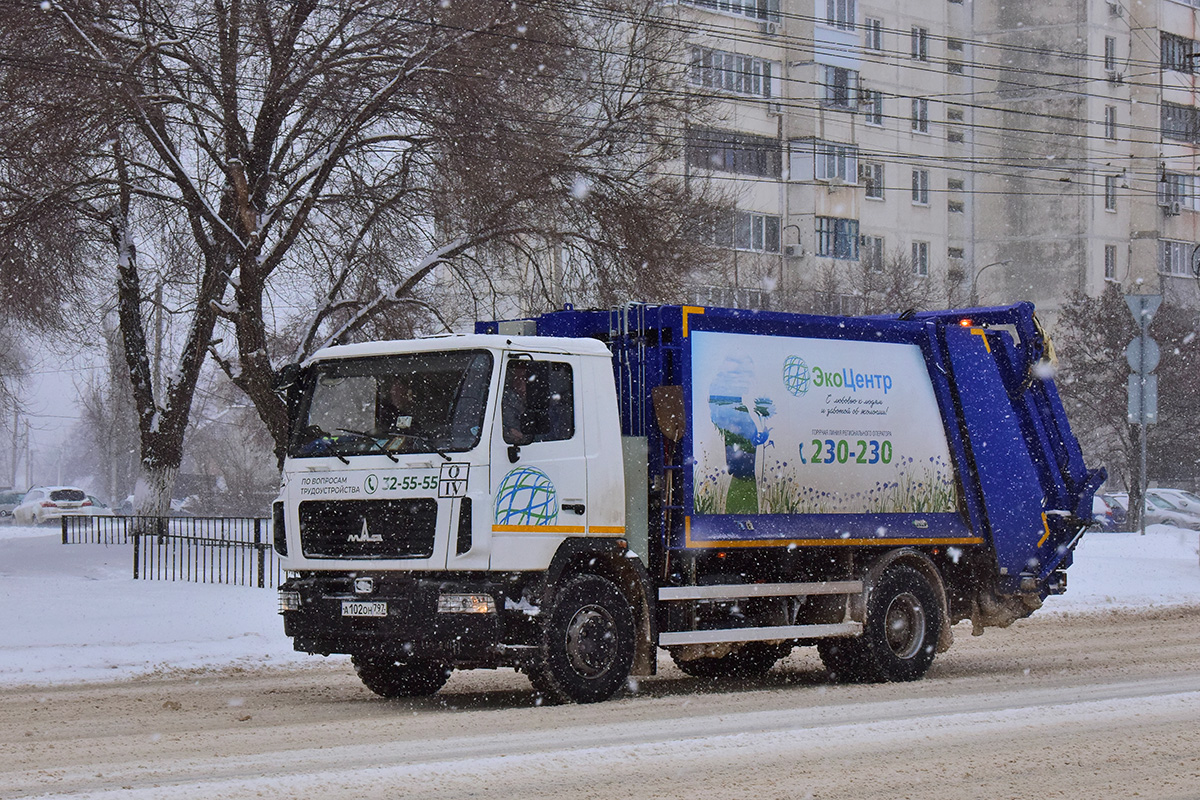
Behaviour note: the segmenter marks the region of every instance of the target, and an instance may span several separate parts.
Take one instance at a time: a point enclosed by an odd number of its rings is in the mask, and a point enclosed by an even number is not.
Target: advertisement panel
[[[692,371],[693,511],[697,518],[707,515],[761,515],[934,514],[957,511],[958,503],[954,475],[942,421],[921,350],[917,345],[692,331]]]

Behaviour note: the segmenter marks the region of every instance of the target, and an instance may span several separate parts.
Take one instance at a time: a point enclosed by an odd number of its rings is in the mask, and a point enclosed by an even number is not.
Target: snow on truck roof
[[[514,351],[551,354],[594,355],[611,356],[610,351],[604,343],[592,338],[577,338],[505,335],[495,334],[457,334],[450,335],[402,340],[384,340],[326,347],[314,353],[309,362],[333,359],[367,357],[419,352],[431,352],[455,350],[484,349],[496,351]]]

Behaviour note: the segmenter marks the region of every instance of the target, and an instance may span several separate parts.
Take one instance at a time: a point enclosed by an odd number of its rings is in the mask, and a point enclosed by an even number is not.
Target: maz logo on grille
[[[382,534],[371,534],[368,529],[367,519],[362,519],[362,528],[360,533],[356,534],[352,534],[347,537],[347,542],[358,543],[364,543],[371,542],[382,543],[384,540]]]

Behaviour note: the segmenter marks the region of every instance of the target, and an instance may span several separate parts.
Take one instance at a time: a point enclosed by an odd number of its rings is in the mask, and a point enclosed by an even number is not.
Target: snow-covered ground
[[[236,665],[254,667],[317,663],[321,659],[294,652],[282,632],[274,590],[132,579],[131,551],[128,545],[62,545],[56,529],[0,525],[0,684],[11,685],[109,680],[162,671]],[[1051,598],[1038,614],[1200,604],[1200,565],[1198,533],[1153,525],[1145,533],[1096,533],[1085,536],[1076,553],[1065,595]]]

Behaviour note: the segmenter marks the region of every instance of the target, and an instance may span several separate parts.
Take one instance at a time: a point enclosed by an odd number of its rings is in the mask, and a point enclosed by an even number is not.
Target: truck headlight
[[[487,594],[440,594],[438,602],[438,613],[496,613],[496,608],[494,598]]]
[[[301,609],[301,597],[298,591],[283,590],[278,592],[279,613],[283,613],[289,611],[296,611]]]

